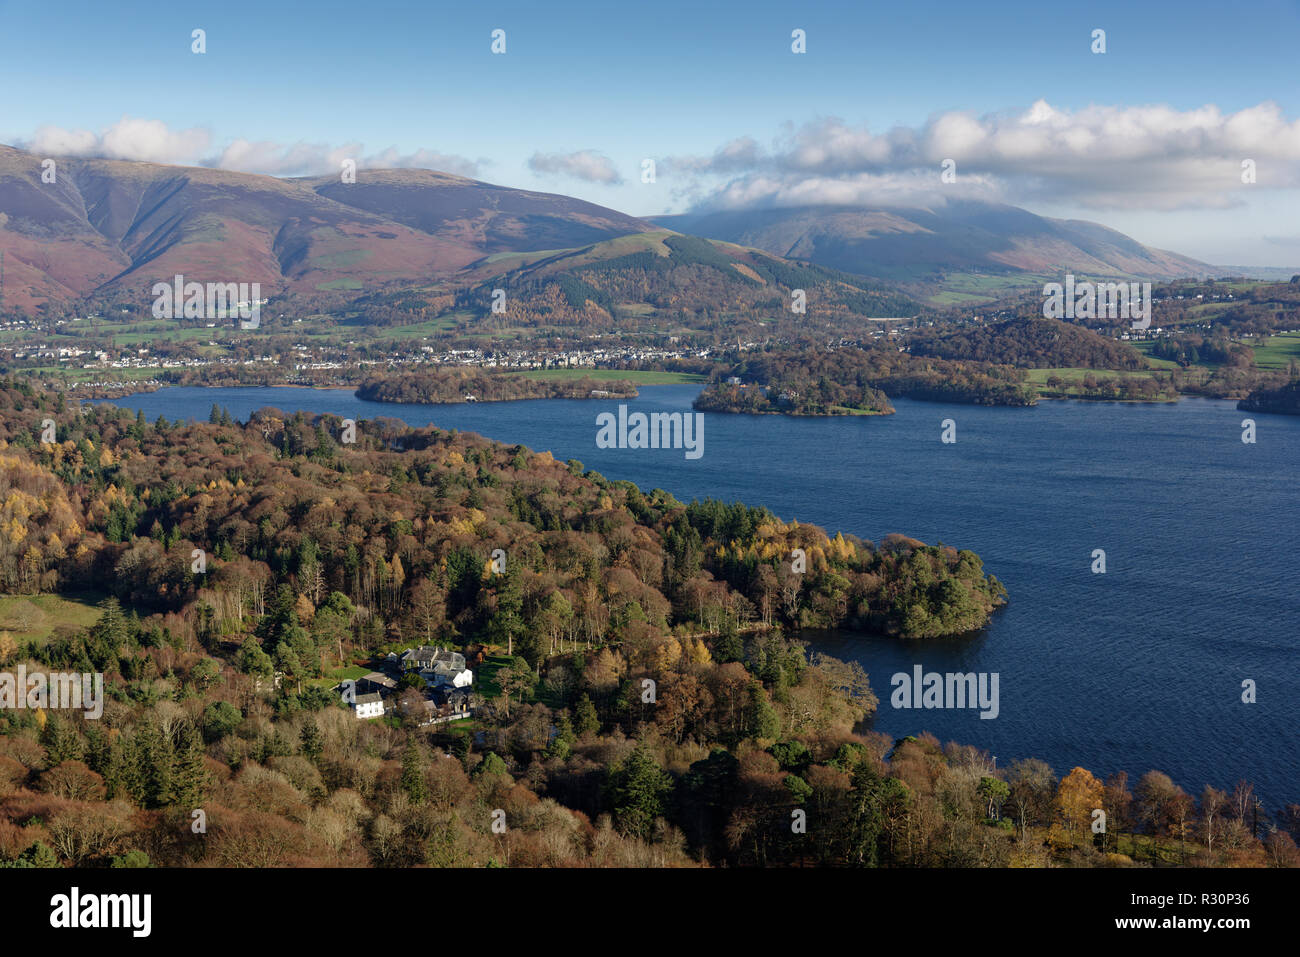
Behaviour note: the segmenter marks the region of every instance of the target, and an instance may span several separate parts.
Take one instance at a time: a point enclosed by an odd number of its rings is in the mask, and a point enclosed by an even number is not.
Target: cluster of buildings
[[[431,346],[420,347],[420,361],[444,365],[457,365],[517,369],[617,367],[625,363],[637,364],[647,362],[680,359],[708,358],[711,353],[709,349],[687,348],[656,348],[634,345],[614,345],[609,347],[575,348],[551,352],[542,352],[536,349],[436,349]]]
[[[472,692],[473,672],[468,668],[463,653],[437,647],[423,645],[398,654],[389,652],[380,671],[371,672],[356,681],[353,705],[358,720],[379,718],[389,714],[409,715],[413,710],[417,724],[424,726],[470,717],[473,711]],[[415,695],[402,695],[411,684],[402,680],[408,675],[417,675],[423,682],[423,687],[414,687]]]

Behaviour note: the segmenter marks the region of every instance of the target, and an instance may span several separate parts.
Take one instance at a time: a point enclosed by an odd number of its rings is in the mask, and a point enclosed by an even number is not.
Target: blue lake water
[[[260,407],[330,413],[359,420],[381,416],[469,431],[580,461],[609,477],[666,489],[680,499],[712,497],[766,506],[777,514],[878,541],[891,531],[976,551],[1010,592],[1010,603],[980,635],[918,644],[839,634],[818,637],[813,647],[863,663],[882,704],[872,726],[895,736],[923,731],[988,749],[1003,765],[1019,757],[1042,757],[1060,774],[1080,765],[1099,775],[1160,769],[1194,794],[1207,782],[1226,789],[1245,777],[1271,808],[1300,800],[1300,603],[1295,564],[1300,545],[1296,480],[1300,472],[1300,417],[1257,415],[1257,443],[1245,444],[1235,402],[1192,399],[1173,404],[1050,402],[1025,410],[895,400],[896,416],[823,419],[705,414],[704,456],[689,461],[681,450],[597,449],[596,414],[617,409],[614,400],[552,400],[441,406],[394,405],[357,400],[350,390],[176,387],[113,401],[147,415],[206,419],[214,402],[241,419]],[[998,672],[1001,714],[982,721],[975,710],[894,710],[889,676],[919,664],[929,671]],[[698,386],[643,387],[631,410],[688,411]],[[941,421],[956,421],[957,443],[940,443]],[[1242,703],[1242,680],[1256,681],[1258,703]],[[1093,549],[1106,550],[1106,574],[1091,572]]]

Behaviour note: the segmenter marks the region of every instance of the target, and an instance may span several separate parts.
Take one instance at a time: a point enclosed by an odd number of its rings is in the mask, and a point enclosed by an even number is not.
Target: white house
[[[446,649],[429,646],[421,646],[414,649],[409,649],[399,658],[392,656],[398,665],[404,669],[418,671],[428,684],[433,687],[443,687],[464,688],[472,684],[473,676],[472,671],[466,667],[466,662],[463,654]]]
[[[358,695],[355,700],[356,718],[361,719],[369,719],[383,717],[385,711],[385,707],[382,696],[377,693]]]

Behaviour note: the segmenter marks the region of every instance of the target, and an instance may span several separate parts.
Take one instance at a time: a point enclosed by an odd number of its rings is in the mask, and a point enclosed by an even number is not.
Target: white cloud
[[[202,128],[172,130],[164,122],[130,117],[123,118],[99,134],[84,130],[68,130],[51,126],[41,127],[24,147],[35,153],[68,156],[96,156],[114,159],[138,160],[166,164],[192,164],[210,145],[210,133]]]
[[[355,159],[359,168],[427,168],[474,177],[484,162],[425,149],[404,153],[391,146],[376,153],[366,154],[363,145],[355,142],[335,146],[320,143],[231,140],[214,154],[211,131],[201,128],[174,131],[161,121],[126,117],[99,133],[48,126],[39,128],[30,140],[17,144],[31,152],[47,156],[99,157],[170,164],[193,165],[278,176],[312,175],[338,172],[344,159]]]
[[[922,207],[944,204],[948,198],[937,184],[937,174],[931,171],[905,171],[901,172],[873,173],[866,172],[831,176],[803,176],[750,174],[731,180],[698,203],[698,208],[741,209],[763,207],[813,206],[822,205]],[[1004,199],[999,185],[988,177],[972,175],[965,178],[960,198],[998,202]]]
[[[216,168],[278,176],[293,176],[321,174],[338,170],[345,158],[359,159],[361,151],[360,144],[352,143],[335,148],[322,144],[297,143],[288,145],[274,142],[237,139],[230,142],[217,156],[206,159],[202,164]]]
[[[879,134],[830,117],[785,129],[766,150],[747,136],[723,145],[710,157],[676,157],[663,165],[696,181],[687,191],[698,191],[701,178],[715,178],[701,205],[710,206],[901,202],[903,196],[933,204],[955,197],[1070,203],[1085,208],[1171,209],[1228,207],[1242,202],[1242,189],[1300,188],[1300,120],[1288,120],[1276,103],[1267,102],[1227,115],[1211,104],[1182,112],[1162,105],[1127,107],[1095,105],[1076,111],[1059,110],[1040,99],[1021,112],[978,115],[961,112],[940,113],[918,127],[898,127]],[[940,183],[940,167],[946,158],[956,161],[957,183]],[[1257,183],[1249,187],[1241,182],[1242,160],[1256,162]]]
[[[385,150],[367,157],[358,165],[371,168],[420,168],[431,169],[468,177],[477,177],[482,166],[491,165],[487,159],[472,160],[453,154],[446,154],[422,148],[411,153],[402,154],[393,146]]]
[[[43,126],[37,130],[32,139],[21,143],[24,148],[41,155],[74,156],[85,155],[99,149],[99,139],[93,132],[82,130],[67,130],[57,127]]]
[[[591,150],[583,150],[566,154],[550,153],[552,154],[536,153],[528,160],[528,166],[534,173],[566,176],[588,182],[612,185],[620,184],[623,180],[608,157]]]
[[[252,142],[238,138],[228,144],[219,156],[204,161],[204,165],[217,168],[279,176],[304,176],[338,172],[344,159],[353,159],[361,169],[425,168],[471,177],[477,176],[482,161],[475,161],[459,156],[423,149],[403,154],[394,146],[373,154],[366,154],[363,145],[355,142],[336,146],[300,142],[288,145],[269,141]]]

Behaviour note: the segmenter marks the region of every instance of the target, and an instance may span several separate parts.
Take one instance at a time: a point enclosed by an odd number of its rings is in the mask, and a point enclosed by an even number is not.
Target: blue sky
[[[791,203],[798,198],[909,196],[938,178],[937,160],[953,150],[961,190],[1051,214],[1097,220],[1146,242],[1219,263],[1300,264],[1300,88],[1295,67],[1300,41],[1300,6],[1269,1],[1238,8],[1206,3],[997,4],[939,3],[433,3],[124,2],[0,5],[0,79],[6,91],[0,141],[39,150],[75,143],[78,150],[287,174],[335,169],[338,155],[384,158],[394,165],[442,165],[507,185],[569,193],[640,215],[682,210],[693,204]],[[986,137],[935,135],[937,117],[969,116]],[[1051,136],[1022,150],[1020,134],[1030,113]],[[742,163],[709,161],[720,148],[748,142]],[[1234,182],[1239,157],[1258,162],[1257,183]],[[125,117],[154,124],[129,136],[110,135]],[[1091,144],[1065,163],[1058,145],[1082,136]],[[640,182],[640,161],[650,156],[659,164],[656,183]],[[490,32],[505,29],[507,54],[492,55]],[[807,54],[790,52],[794,28],[807,31]],[[190,33],[206,30],[207,54],[192,54]],[[1094,28],[1106,30],[1106,54],[1090,52]],[[829,159],[819,152],[822,141],[839,141],[844,151]]]

